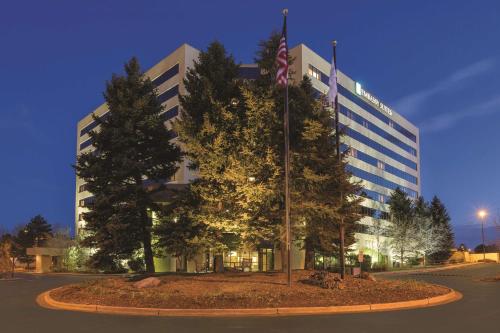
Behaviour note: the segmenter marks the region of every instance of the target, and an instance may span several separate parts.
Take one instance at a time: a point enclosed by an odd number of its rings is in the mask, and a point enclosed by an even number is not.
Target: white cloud
[[[420,127],[422,132],[434,132],[444,130],[449,128],[455,125],[459,121],[465,118],[473,117],[482,116],[498,112],[500,112],[500,95],[497,95],[482,103],[477,105],[472,106],[466,109],[453,111],[436,116],[425,121]]]
[[[446,78],[430,86],[430,87],[404,97],[394,103],[395,110],[404,115],[409,115],[421,110],[424,103],[431,97],[440,93],[459,88],[471,78],[487,72],[494,67],[494,60],[491,58],[487,58],[456,71]]]

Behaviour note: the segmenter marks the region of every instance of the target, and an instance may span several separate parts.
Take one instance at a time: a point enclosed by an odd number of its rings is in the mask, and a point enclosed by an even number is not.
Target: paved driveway
[[[122,333],[171,332],[302,332],[310,333],[317,332],[366,332],[373,333],[450,332],[454,333],[467,332],[500,332],[500,282],[485,282],[477,281],[482,277],[491,276],[500,274],[500,264],[481,264],[464,268],[423,274],[391,275],[386,278],[419,279],[448,286],[463,293],[464,298],[460,301],[437,307],[389,312],[316,316],[236,318],[163,318],[118,316],[50,310],[39,307],[35,302],[36,295],[43,291],[65,284],[80,281],[86,278],[71,276],[22,276],[20,280],[0,281],[0,333],[22,333],[26,332],[41,333],[118,332]]]

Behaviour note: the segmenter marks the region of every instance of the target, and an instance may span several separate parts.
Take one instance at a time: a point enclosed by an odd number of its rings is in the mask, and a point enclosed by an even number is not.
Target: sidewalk
[[[474,263],[452,264],[443,266],[431,267],[419,268],[404,270],[406,269],[399,270],[380,272],[372,273],[372,275],[377,275],[377,276],[381,275],[402,274],[422,273],[429,272],[433,272],[452,269],[467,267],[473,265],[482,264],[476,262]]]

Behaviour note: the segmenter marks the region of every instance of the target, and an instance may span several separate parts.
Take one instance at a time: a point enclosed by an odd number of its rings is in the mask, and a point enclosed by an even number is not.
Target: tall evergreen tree
[[[35,215],[26,226],[23,232],[25,233],[28,238],[30,246],[44,246],[46,242],[52,235],[52,227],[43,216],[39,215]]]
[[[155,238],[154,246],[158,257],[160,257],[166,254],[178,257],[183,256],[189,260],[194,259],[196,255],[209,248],[210,243],[206,236],[206,226],[199,217],[199,199],[194,196],[194,192],[186,190],[184,191],[178,191],[170,196],[170,200],[163,203],[162,209],[158,214],[158,220],[153,229]]]
[[[197,219],[206,225],[209,238],[215,248],[224,249],[228,233],[240,235],[244,232],[245,226],[237,216],[240,212],[236,204],[237,200],[236,185],[232,180],[224,176],[229,166],[230,161],[228,157],[235,156],[241,139],[241,129],[245,114],[245,106],[242,102],[241,83],[238,79],[239,66],[235,63],[233,57],[227,54],[223,45],[218,42],[214,42],[204,51],[200,52],[199,59],[195,61],[193,67],[188,70],[184,82],[187,94],[180,97],[181,107],[181,117],[175,121],[174,126],[190,163],[190,168],[197,171],[197,178],[190,185],[189,190],[200,200]]]
[[[293,170],[292,177],[293,181],[294,205],[296,218],[302,218],[305,224],[304,233],[304,246],[306,250],[306,268],[314,268],[314,253],[338,257],[340,246],[339,227],[342,222],[345,227],[345,250],[355,242],[354,235],[358,228],[356,223],[361,217],[361,208],[360,204],[363,199],[359,196],[361,188],[360,183],[352,181],[350,173],[346,171],[347,161],[347,151],[341,153],[342,157],[339,163],[335,145],[335,135],[343,135],[332,132],[332,115],[329,110],[323,107],[321,101],[316,99],[309,79],[305,76],[300,85],[302,96],[305,106],[295,111],[305,114],[302,132],[293,152]]]
[[[416,233],[414,214],[415,210],[412,201],[404,191],[398,188],[392,192],[389,203],[391,216],[391,223],[387,233],[391,239],[391,247],[396,253],[395,257],[400,259],[401,265],[408,259],[408,255],[414,248],[414,237]]]
[[[96,151],[80,154],[75,167],[78,176],[84,180],[94,197],[89,212],[84,214],[86,234],[82,243],[97,250],[92,256],[93,267],[104,269],[116,269],[118,259],[127,259],[138,249],[143,248],[147,272],[154,272],[154,267],[151,235],[152,223],[149,211],[157,211],[161,209],[153,197],[153,193],[164,190],[164,185],[176,172],[178,163],[181,159],[180,149],[169,141],[170,135],[160,115],[164,109],[159,102],[157,92],[150,80],[144,76],[136,58],[132,58],[125,66],[125,76],[113,75],[111,81],[107,83],[104,97],[111,116],[104,119],[93,116],[100,126],[100,130],[89,132]],[[152,183],[159,186],[148,186]]]
[[[431,260],[437,262],[441,262],[447,260],[451,255],[451,250],[454,246],[454,235],[451,224],[451,219],[444,204],[442,202],[437,196],[434,196],[430,204],[430,214],[432,221],[434,225],[442,230],[443,234],[442,241],[440,245],[440,249],[434,253],[430,256]]]
[[[352,182],[351,176],[346,170],[346,157],[344,153],[340,164],[336,156],[334,136],[342,133],[332,133],[332,115],[323,107],[314,92],[309,78],[305,76],[300,82],[289,81],[288,94],[290,122],[291,177],[292,205],[291,215],[295,239],[300,235],[305,241],[304,246],[306,250],[306,266],[312,269],[315,252],[327,255],[338,255],[339,235],[339,226],[342,222],[346,227],[346,250],[354,241],[354,233],[357,229],[356,224],[360,217],[359,184]],[[277,130],[277,146],[280,150],[280,156],[284,156],[282,124],[284,106],[283,91],[275,84],[276,56],[280,35],[275,33],[260,43],[256,60],[262,74],[254,83],[256,90],[269,92],[274,99],[275,109],[274,113],[279,115],[279,133]],[[280,195],[283,196],[283,184],[280,188]],[[339,201],[342,192],[344,200]],[[289,65],[295,60],[290,58]]]

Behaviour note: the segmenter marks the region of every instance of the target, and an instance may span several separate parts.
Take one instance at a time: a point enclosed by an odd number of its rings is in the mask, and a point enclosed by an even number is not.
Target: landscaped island
[[[334,306],[385,303],[423,299],[449,293],[450,289],[440,286],[414,281],[383,280],[373,281],[366,279],[348,277],[338,286],[331,289],[326,289],[314,284],[310,271],[294,271],[292,288],[286,286],[286,273],[237,273],[190,275],[166,275],[158,277],[161,281],[160,286],[149,288],[138,288],[134,286],[135,281],[125,278],[117,278],[101,279],[67,286],[51,291],[50,296],[57,301],[71,303],[149,308],[194,309],[302,307],[317,306]],[[328,278],[336,278],[331,273]]]

